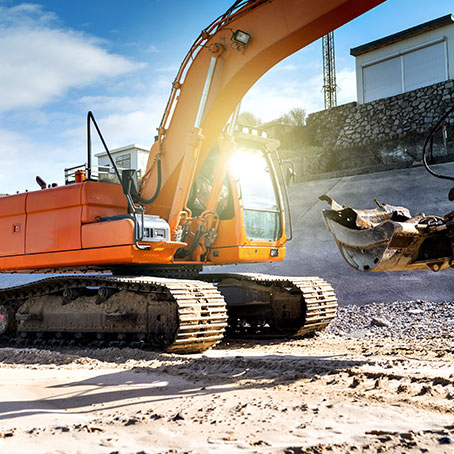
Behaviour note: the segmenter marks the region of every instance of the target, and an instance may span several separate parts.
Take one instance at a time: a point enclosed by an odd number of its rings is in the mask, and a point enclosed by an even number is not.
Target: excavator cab
[[[187,206],[188,217],[184,222],[179,240],[189,244],[177,257],[194,258],[195,242],[204,243],[208,250],[201,258],[206,264],[229,263],[282,260],[285,255],[285,228],[291,224],[285,221],[284,201],[288,203],[283,171],[277,151],[279,140],[268,138],[265,131],[256,128],[238,127],[234,135],[234,146],[227,157],[223,156],[219,142],[214,146],[206,159],[193,183],[189,196]],[[209,199],[214,187],[217,166],[223,166],[221,186],[218,199],[213,209],[209,210]],[[211,237],[207,239],[200,226],[207,224],[212,220]],[[205,217],[207,221],[202,223],[200,219]]]

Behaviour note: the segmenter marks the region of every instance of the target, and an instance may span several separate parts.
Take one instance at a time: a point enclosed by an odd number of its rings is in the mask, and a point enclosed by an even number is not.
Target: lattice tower
[[[330,33],[322,37],[323,68],[323,82],[324,102],[325,110],[337,106],[337,98],[336,91],[337,87],[336,82],[335,59],[334,36],[334,32],[330,32]]]

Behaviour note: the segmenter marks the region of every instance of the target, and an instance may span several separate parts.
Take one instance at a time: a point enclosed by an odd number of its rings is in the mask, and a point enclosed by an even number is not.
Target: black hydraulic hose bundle
[[[423,163],[427,171],[432,175],[438,178],[447,180],[454,181],[454,177],[445,175],[438,174],[433,170],[430,167],[427,161],[427,156],[428,148],[432,153],[433,148],[433,144],[435,133],[439,131],[442,127],[443,123],[446,119],[454,110],[454,106],[447,110],[447,111],[439,120],[432,129],[426,139],[423,148],[423,153],[422,157]]]
[[[156,158],[157,160],[157,182],[156,189],[154,194],[150,199],[146,199],[142,198],[138,191],[135,195],[132,196],[138,201],[144,204],[150,204],[154,202],[158,196],[160,192],[161,186],[162,177],[161,164],[161,156],[159,153]]]

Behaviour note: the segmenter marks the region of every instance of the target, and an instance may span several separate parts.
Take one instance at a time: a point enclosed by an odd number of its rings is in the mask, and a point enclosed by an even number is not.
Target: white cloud
[[[147,49],[147,52],[152,53],[158,53],[159,51],[156,45],[152,44],[150,44]]]
[[[100,46],[100,41],[80,33],[56,27],[54,13],[45,13],[39,5],[29,4],[22,4],[9,8],[0,6],[0,59],[2,66],[0,73],[0,112],[27,107],[39,107],[56,100],[65,94],[69,89],[94,83],[103,78],[121,75],[141,68],[143,64],[134,62],[122,56],[111,54]]]
[[[142,106],[144,101],[142,97],[126,96],[84,96],[77,101],[86,107],[86,111],[91,110],[94,112],[129,112],[135,110],[140,106]]]
[[[156,129],[159,124],[161,112],[137,110],[123,114],[111,114],[99,120],[102,125],[103,132],[108,139],[110,148],[115,148],[133,143],[137,143],[147,147],[151,146],[154,137],[157,133]]]
[[[276,67],[277,70],[284,71],[295,71],[299,69],[299,68],[297,65],[293,64],[281,64]]]
[[[57,16],[52,12],[44,11],[42,5],[31,3],[24,3],[11,7],[0,6],[0,28],[14,26],[19,23],[23,26],[31,26],[44,25],[57,20]]]
[[[102,109],[94,109],[97,123],[104,137],[109,148],[112,149],[134,143],[148,147],[153,143],[154,137],[157,133],[156,129],[159,125],[161,118],[163,101],[155,104],[151,103],[146,107],[141,104],[137,105],[133,109],[135,98],[121,98],[125,105],[132,108],[118,109],[108,109],[102,114],[97,115],[96,112]],[[85,147],[86,128],[85,124],[82,120],[78,125],[63,132],[61,136],[65,140],[71,142],[73,147],[79,146],[79,148]],[[109,99],[99,100],[104,106],[115,105],[117,100],[113,98]],[[97,139],[93,139],[94,149],[94,153],[101,151],[101,146]],[[93,137],[97,136],[93,128]]]
[[[118,55],[114,55],[103,49],[104,41],[58,26],[58,18],[52,13],[45,13],[40,5],[23,4],[8,8],[0,1],[0,116],[4,120],[0,132],[0,156],[3,165],[0,170],[1,192],[14,193],[18,190],[38,189],[34,179],[38,173],[45,181],[63,183],[64,168],[84,163],[86,159],[86,133],[85,114],[79,114],[81,110],[93,110],[109,147],[114,148],[132,143],[151,145],[170,90],[171,80],[165,72],[145,75],[133,72],[144,65]],[[82,87],[102,81],[103,85],[96,86],[97,97],[86,95],[58,106],[58,112],[49,103],[63,97],[70,89]],[[98,140],[93,136],[94,153],[101,151]],[[116,80],[105,83],[105,78],[119,75]],[[132,96],[113,96],[127,91]],[[52,135],[48,126],[52,125]]]
[[[25,135],[3,129],[0,129],[0,155],[2,162],[0,169],[1,192],[12,194],[17,191],[32,190],[39,189],[34,179],[38,174],[48,182],[63,182],[64,167],[69,167],[71,163],[66,161],[73,153],[54,144],[42,143],[31,139]]]
[[[322,74],[319,72],[313,73],[304,77],[287,80],[282,84],[277,73],[274,69],[271,73],[261,80],[251,88],[244,98],[241,105],[241,110],[250,112],[261,119],[264,122],[276,119],[294,107],[300,107],[304,109],[306,113],[310,113],[324,109],[323,89],[322,91],[323,81]],[[348,68],[343,68],[337,72],[337,84],[338,88],[337,97],[339,105],[354,101],[356,100],[356,84],[355,71]]]
[[[96,117],[97,122],[110,148],[114,148],[132,143],[136,143],[146,146],[152,145],[154,137],[157,133],[156,129],[159,125],[169,94],[169,83],[158,83],[145,94],[133,96],[112,97],[108,96],[85,96],[78,101],[86,106],[86,110],[92,110]],[[83,125],[68,130],[62,135],[69,138],[75,138],[85,135]]]
[[[147,111],[159,109],[163,110],[170,92],[171,87],[170,78],[162,77],[158,77],[148,84],[148,87],[146,83],[141,83],[139,88],[133,89],[133,84],[129,82],[128,87],[130,88],[129,92],[134,93],[141,93],[131,96],[111,96],[107,95],[93,96],[84,96],[79,99],[78,103],[83,105],[86,109],[102,113],[103,114],[112,112],[121,113],[125,113],[140,110]]]
[[[170,65],[166,66],[163,66],[155,68],[153,68],[153,72],[160,73],[172,73],[176,74],[179,68],[178,65]]]
[[[305,81],[296,80],[288,81],[284,84],[277,83],[272,80],[267,80],[263,85],[260,81],[254,85],[244,98],[241,107],[241,111],[248,111],[260,118],[264,122],[278,118],[283,114],[295,107],[301,107],[309,113],[323,108],[323,95],[321,91],[321,77],[317,76]]]
[[[354,69],[344,68],[337,73],[336,77],[338,88],[337,94],[338,104],[339,105],[351,102],[357,100],[356,83],[356,73]]]

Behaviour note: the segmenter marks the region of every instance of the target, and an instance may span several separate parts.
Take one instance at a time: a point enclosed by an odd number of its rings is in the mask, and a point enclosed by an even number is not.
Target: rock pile
[[[435,338],[440,337],[454,339],[454,302],[442,302],[438,303],[418,300],[405,302],[399,301],[392,303],[374,303],[362,306],[350,305],[339,307],[338,317],[325,331],[336,335],[359,337],[389,337],[400,338],[409,337],[419,339]]]

